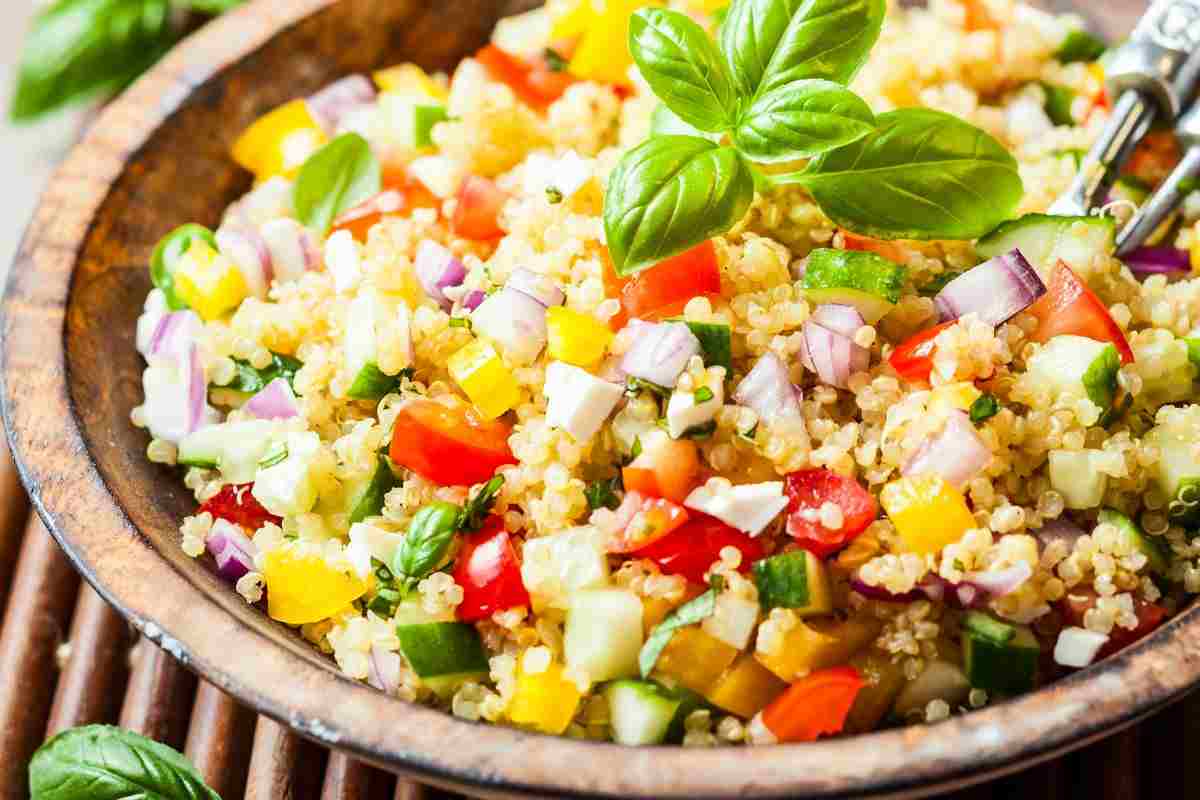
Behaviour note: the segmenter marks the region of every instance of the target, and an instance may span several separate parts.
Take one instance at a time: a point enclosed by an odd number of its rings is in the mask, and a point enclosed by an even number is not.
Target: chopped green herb
[[[706,386],[703,386],[694,392],[695,403],[699,404],[707,402],[714,398],[714,394],[710,388]]]
[[[1059,48],[1054,54],[1055,59],[1064,64],[1079,62],[1092,62],[1097,60],[1107,51],[1108,47],[1104,41],[1087,31],[1076,29],[1070,31]]]
[[[257,393],[274,380],[282,377],[294,388],[295,375],[303,365],[298,359],[272,352],[272,361],[267,367],[260,369],[253,367],[249,362],[234,358],[235,370],[235,377],[225,388],[249,394]]]
[[[472,328],[470,317],[460,316],[455,317],[451,317],[449,321],[449,326],[453,328],[465,328],[469,330]]]
[[[641,454],[643,449],[640,437],[636,437],[631,449],[630,458],[631,461],[637,459]]]
[[[653,629],[639,653],[639,667],[642,677],[649,676],[664,649],[677,629],[699,623],[714,613],[717,591],[710,589],[689,602],[681,606],[669,615]]]
[[[715,420],[710,420],[709,422],[688,428],[683,434],[681,438],[694,439],[703,439],[711,437],[716,430],[717,424]]]
[[[1001,407],[999,401],[993,395],[987,394],[983,394],[972,403],[969,410],[969,417],[973,423],[979,424],[996,415],[999,411]]]
[[[632,394],[636,394],[642,391],[647,391],[661,399],[666,398],[670,393],[670,389],[642,379],[630,376],[627,380],[627,393]]]
[[[504,478],[498,474],[492,478],[473,496],[468,500],[462,510],[458,527],[462,531],[469,532],[479,530],[482,526],[484,520],[490,512],[504,483]]]
[[[592,481],[585,489],[585,494],[590,510],[596,510],[600,508],[616,509],[621,504],[617,492],[623,489],[622,479],[619,472],[615,477],[605,480]]]
[[[411,583],[429,575],[445,557],[458,530],[463,508],[443,501],[436,501],[419,510],[414,516],[393,560],[392,569]]]
[[[551,204],[558,204],[563,202],[564,198],[562,191],[553,186],[547,186],[545,190],[547,201]]]
[[[725,590],[726,586],[726,580],[724,576],[720,574],[712,574],[709,579],[709,585],[711,589],[719,594]]]
[[[546,64],[553,72],[562,72],[567,69],[568,63],[566,59],[554,49],[547,47],[543,53],[543,57]]]
[[[739,436],[751,442],[755,441],[756,436],[760,423],[756,423],[752,427],[745,431],[739,432]]]
[[[287,459],[289,454],[287,446],[282,443],[278,443],[267,452],[262,459],[258,462],[258,466],[263,469],[272,467],[281,463]]]

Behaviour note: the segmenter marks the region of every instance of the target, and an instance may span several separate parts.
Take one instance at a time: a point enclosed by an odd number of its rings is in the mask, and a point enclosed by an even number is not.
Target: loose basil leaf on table
[[[768,92],[759,96],[745,113],[734,132],[734,143],[747,157],[756,162],[775,163],[810,158],[861,139],[873,132],[875,118],[869,106],[855,94],[839,84],[824,80],[806,79]]]
[[[293,203],[298,219],[306,226],[324,234],[341,213],[378,194],[382,185],[382,169],[368,142],[359,134],[347,133],[335,139],[312,155],[301,168],[294,187]]]
[[[800,79],[818,78],[844,84],[849,82],[865,62],[880,33],[886,9],[886,0],[734,0],[720,29],[721,46],[742,94],[747,97],[768,92]]]
[[[682,120],[702,131],[715,132],[727,130],[733,126],[737,117],[738,98],[727,66],[713,40],[699,24],[682,13],[656,8],[639,10],[632,16],[629,24],[630,50],[642,74],[658,97]]]
[[[393,571],[414,581],[430,574],[444,558],[458,530],[463,508],[443,501],[436,501],[419,510],[414,516],[394,558]]]
[[[194,242],[201,241],[217,250],[217,244],[214,234],[205,227],[194,224],[186,224],[177,228],[159,241],[151,257],[150,272],[152,283],[163,292],[168,306],[172,311],[186,310],[189,306],[175,294],[173,274],[180,260],[187,252]]]
[[[610,179],[604,210],[604,221],[609,249],[617,272],[626,275],[676,254],[729,229],[743,217],[754,197],[754,182],[749,165],[735,149],[721,146],[702,138],[686,136],[661,136],[652,138],[629,151],[622,159]]]
[[[912,108],[890,112],[877,117],[877,131],[858,141],[815,158],[804,171],[773,177],[777,184],[798,183],[810,193],[825,213],[839,226],[876,238],[941,239],[967,240],[982,236],[1013,215],[1024,191],[1015,159],[1002,145],[985,132],[953,116],[933,110]]]
[[[220,800],[219,796],[205,784],[198,772],[182,755],[170,748],[141,736],[112,726],[94,725],[66,731],[52,738],[35,753],[29,764],[29,794],[37,800],[127,800],[131,798],[153,798],[157,800]]]

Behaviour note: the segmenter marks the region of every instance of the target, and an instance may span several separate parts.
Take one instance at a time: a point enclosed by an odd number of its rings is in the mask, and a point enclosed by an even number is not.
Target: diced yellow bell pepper
[[[1192,243],[1190,249],[1190,262],[1193,275],[1200,275],[1200,223],[1196,223],[1193,227],[1192,237],[1193,235]]]
[[[467,395],[485,419],[495,419],[516,406],[520,399],[519,388],[514,376],[491,344],[482,340],[475,340],[451,356],[447,364],[449,373]]]
[[[938,386],[932,390],[928,407],[931,412],[946,412],[957,409],[966,412],[983,393],[971,382],[957,382]]]
[[[597,13],[591,0],[576,0],[568,6],[566,11],[556,17],[553,21],[549,38],[552,41],[571,39],[585,34]]]
[[[607,326],[591,315],[571,310],[561,306],[554,306],[547,311],[548,350],[550,358],[585,368],[594,366],[602,360],[615,335]]]
[[[250,293],[244,277],[236,265],[205,242],[195,239],[176,267],[173,276],[176,295],[207,321],[217,319],[238,306]]]
[[[959,541],[966,532],[977,525],[962,493],[938,475],[927,474],[899,478],[885,486],[880,495],[881,504],[898,532],[904,551],[921,555],[937,553],[946,545]]]
[[[764,708],[789,686],[764,667],[749,652],[739,656],[734,663],[705,695],[706,699],[715,706],[744,718],[749,719]]]
[[[440,103],[447,101],[448,93],[444,87],[435,81],[417,65],[410,63],[404,63],[374,73],[373,77],[381,92],[395,93],[416,98],[435,100]]]
[[[879,633],[880,623],[872,618],[854,618],[842,621],[830,620],[807,620],[799,623],[784,635],[784,640],[774,653],[755,652],[755,659],[781,679],[790,683],[800,676],[817,670],[844,664],[856,653],[868,645]]]
[[[294,176],[309,156],[326,143],[325,134],[310,112],[304,100],[295,100],[280,107],[258,119],[240,136],[233,146],[232,155],[237,163],[255,174],[260,181],[279,175]]]
[[[607,0],[601,3],[596,0],[582,0],[556,21],[551,32],[551,40],[582,36],[568,67],[569,72],[580,79],[615,84],[629,85],[628,71],[633,61],[628,49],[629,19],[633,13],[643,7],[654,4],[654,0]]]
[[[582,697],[577,685],[563,676],[564,668],[560,663],[552,663],[544,672],[532,674],[527,673],[519,666],[515,690],[509,709],[509,716],[512,722],[545,733],[561,735],[573,720]],[[523,663],[523,653],[518,658],[518,664]]]
[[[893,661],[889,655],[874,650],[856,657],[849,662],[859,671],[866,683],[860,690],[846,719],[844,730],[849,733],[862,733],[874,730],[892,707],[896,698],[905,685],[906,681],[902,664]]]
[[[677,605],[661,597],[643,597],[643,627],[646,637]]]
[[[738,655],[737,649],[713,637],[697,626],[688,626],[676,631],[662,653],[656,665],[657,672],[700,694],[704,694],[711,689]]]
[[[338,612],[366,593],[368,589],[367,583],[353,575],[339,571],[317,556],[300,556],[286,548],[269,552],[266,556],[263,573],[267,588],[269,617],[290,625],[299,625],[321,621]]]

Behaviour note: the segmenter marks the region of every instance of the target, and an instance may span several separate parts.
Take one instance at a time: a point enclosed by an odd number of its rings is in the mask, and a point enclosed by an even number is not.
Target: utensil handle
[[[1152,96],[1159,105],[1164,116],[1174,121],[1190,101],[1200,75],[1200,0],[1156,0],[1139,21],[1128,40],[1116,48],[1105,65],[1108,85],[1113,98],[1129,90],[1136,90]]]

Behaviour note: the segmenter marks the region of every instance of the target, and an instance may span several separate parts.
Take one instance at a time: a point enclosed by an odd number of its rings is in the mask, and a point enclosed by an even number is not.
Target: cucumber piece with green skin
[[[1077,94],[1069,88],[1043,81],[1041,85],[1045,95],[1044,109],[1051,122],[1057,126],[1072,126],[1076,124],[1072,112],[1072,108]]]
[[[1064,261],[1077,272],[1087,272],[1095,253],[1100,252],[1110,256],[1115,250],[1115,221],[1110,217],[1090,217],[1060,216],[1033,213],[1002,224],[977,242],[976,253],[987,260],[1017,248],[1035,268],[1044,281],[1048,281],[1058,261]]]
[[[1158,538],[1147,536],[1132,519],[1118,511],[1111,509],[1102,509],[1098,516],[1098,522],[1114,525],[1121,533],[1132,548],[1145,555],[1151,570],[1159,574],[1165,574],[1170,568],[1170,557],[1165,542]]]
[[[426,148],[433,147],[432,130],[435,125],[448,120],[449,116],[445,106],[433,104],[418,104],[412,108],[412,129],[411,133],[413,146],[417,148]]]
[[[596,682],[638,675],[638,657],[644,641],[642,600],[630,590],[611,588],[575,591],[570,597],[564,632],[564,653],[567,666],[583,671]]]
[[[1087,31],[1079,29],[1071,29],[1054,54],[1054,58],[1062,64],[1067,64],[1079,62],[1093,62],[1101,58],[1109,48],[1104,41]]]
[[[229,422],[205,427],[185,437],[179,444],[177,463],[209,469],[220,469],[224,477],[233,483],[245,483],[253,480],[260,461],[274,442],[279,428],[274,422],[266,420],[252,420],[240,422]]]
[[[1038,662],[1040,657],[1040,645],[1029,627],[1004,623],[973,611],[964,620],[963,649],[966,675],[972,687],[1003,694],[1018,694],[1030,691],[1035,687]]]
[[[700,343],[703,361],[706,366],[723,366],[729,374],[732,365],[731,326],[718,323],[706,323],[689,321],[679,316],[668,321],[676,321],[685,323]]]
[[[802,287],[807,290],[848,289],[871,294],[892,305],[898,303],[904,285],[907,279],[907,269],[872,252],[840,250],[823,248],[812,251],[809,255],[802,280]]]
[[[1089,365],[1082,376],[1081,381],[1089,399],[1106,412],[1112,409],[1118,389],[1118,372],[1120,368],[1120,357],[1115,346],[1110,343],[1105,346]]]
[[[1120,367],[1120,359],[1114,345],[1075,335],[1063,334],[1052,338],[1029,360],[1027,372],[1038,379],[1038,384],[1051,388],[1055,400],[1064,395],[1085,396],[1104,412],[1112,408],[1117,389],[1117,373]]]
[[[1160,455],[1158,461],[1150,468],[1157,485],[1167,497],[1177,498],[1186,486],[1200,478],[1200,465],[1195,456],[1195,443],[1189,430],[1172,428],[1165,425],[1159,425],[1149,431],[1144,437],[1145,442],[1158,448]]]
[[[399,376],[389,376],[383,373],[375,362],[368,362],[360,369],[347,393],[350,398],[358,400],[378,400],[395,390],[399,386],[400,380]]]
[[[682,703],[682,698],[653,681],[626,679],[612,682],[605,687],[603,694],[607,700],[614,741],[620,744],[632,746],[661,744],[665,741]]]
[[[677,686],[668,690],[680,699],[680,704],[670,725],[666,737],[666,742],[672,744],[678,744],[682,742],[686,733],[686,719],[693,712],[702,708],[711,708],[702,696],[683,686]]]
[[[489,671],[488,661],[478,632],[473,625],[457,622],[435,622],[419,624],[397,625],[396,631],[402,653],[417,676],[440,697],[446,697],[465,682],[485,678]]]
[[[807,550],[798,550],[763,559],[754,563],[753,572],[762,606],[765,611],[777,607],[792,609],[798,616],[811,616],[829,613],[832,609],[832,599],[824,566],[818,558]]]
[[[350,494],[348,506],[350,513],[349,520],[350,524],[361,522],[369,517],[378,516],[382,511],[387,493],[399,484],[385,456],[380,456],[375,470],[369,480]]]

